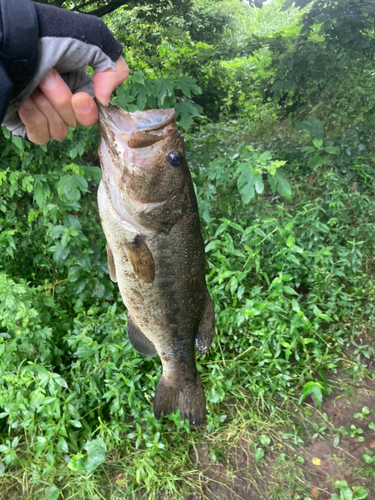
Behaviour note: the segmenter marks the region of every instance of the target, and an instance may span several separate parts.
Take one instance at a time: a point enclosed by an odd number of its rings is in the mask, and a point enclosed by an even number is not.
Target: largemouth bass
[[[108,265],[111,279],[118,284],[124,304],[128,310],[128,336],[133,348],[147,356],[160,356],[164,371],[156,389],[153,407],[157,419],[178,409],[183,419],[187,418],[191,426],[201,426],[204,420],[206,406],[203,386],[196,367],[195,345],[201,354],[210,347],[214,331],[214,314],[212,301],[206,287],[204,246],[201,233],[197,203],[189,170],[185,158],[183,139],[176,127],[174,109],[127,112],[116,106],[110,105],[106,108],[99,106],[99,119],[101,138],[99,153],[102,170],[102,178],[98,192],[98,201],[101,220],[107,243]]]

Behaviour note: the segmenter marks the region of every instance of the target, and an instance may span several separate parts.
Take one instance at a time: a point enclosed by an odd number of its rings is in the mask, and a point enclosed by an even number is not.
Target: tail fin
[[[155,392],[154,405],[153,404],[155,418],[159,420],[162,414],[165,416],[173,412],[178,409],[183,420],[188,419],[190,426],[201,426],[204,421],[206,406],[205,397],[202,383],[198,374],[195,383],[187,383],[184,385],[175,386],[170,383],[164,375],[163,375],[159,382]]]

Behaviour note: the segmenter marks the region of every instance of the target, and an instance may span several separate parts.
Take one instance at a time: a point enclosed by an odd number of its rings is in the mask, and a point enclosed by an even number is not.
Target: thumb
[[[99,102],[105,106],[107,106],[112,92],[117,86],[125,81],[129,75],[129,70],[127,65],[124,59],[121,56],[116,62],[113,68],[108,69],[102,72],[95,73],[93,80],[95,95]]]

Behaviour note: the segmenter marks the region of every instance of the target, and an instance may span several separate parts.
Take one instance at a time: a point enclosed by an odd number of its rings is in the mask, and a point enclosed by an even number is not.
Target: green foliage
[[[196,83],[195,79],[188,76],[182,76],[174,81],[172,78],[160,78],[156,80],[148,79],[144,78],[143,72],[137,71],[121,86],[117,88],[115,102],[126,110],[130,111],[160,108],[175,108],[176,117],[182,127],[187,130],[192,123],[194,117],[199,117],[203,109],[199,106],[190,99],[193,95],[201,94],[201,90]]]
[[[335,493],[331,496],[331,500],[361,500],[367,498],[369,494],[368,490],[362,487],[358,487],[354,488],[354,491],[351,490],[345,480],[341,480],[339,481],[335,481],[335,488],[340,490],[340,494]]]

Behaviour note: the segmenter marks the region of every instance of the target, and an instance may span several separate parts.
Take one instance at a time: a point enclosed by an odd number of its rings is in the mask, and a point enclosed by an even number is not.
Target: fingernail
[[[90,103],[89,101],[84,99],[75,103],[75,107],[77,111],[84,114],[90,111],[91,109]]]
[[[56,70],[50,70],[46,75],[41,81],[39,85],[46,88],[50,88],[54,86],[56,82],[57,76],[58,74]]]

